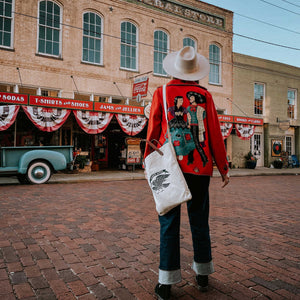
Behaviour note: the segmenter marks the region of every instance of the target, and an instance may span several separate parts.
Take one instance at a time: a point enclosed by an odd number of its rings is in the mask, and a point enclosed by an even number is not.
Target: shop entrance
[[[262,134],[254,134],[251,139],[251,151],[257,159],[257,166],[259,167],[263,166],[263,149],[262,138]]]
[[[126,149],[125,139],[127,136],[122,130],[118,128],[115,128],[110,130],[109,134],[108,143],[109,152],[108,153],[108,167],[112,169],[124,169],[125,159],[125,147]]]

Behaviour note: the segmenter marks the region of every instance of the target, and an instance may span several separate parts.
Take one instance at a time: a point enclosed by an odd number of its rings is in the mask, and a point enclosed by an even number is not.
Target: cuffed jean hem
[[[194,261],[193,262],[192,268],[196,273],[196,275],[208,275],[214,273],[215,270],[214,269],[213,262],[211,261],[207,263],[198,263]]]
[[[175,270],[170,271],[164,270],[159,269],[159,277],[158,282],[161,284],[169,285],[179,283],[181,280],[181,269]]]

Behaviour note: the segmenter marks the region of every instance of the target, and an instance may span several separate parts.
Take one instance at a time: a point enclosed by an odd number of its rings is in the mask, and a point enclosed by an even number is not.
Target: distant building
[[[238,167],[244,167],[245,160],[244,155],[251,150],[254,155],[258,158],[258,166],[264,166],[269,167],[274,161],[282,156],[296,155],[299,160],[300,154],[300,109],[299,102],[300,80],[300,68],[295,67],[276,62],[240,54],[234,52],[233,57],[234,68],[233,69],[233,100],[235,104],[232,108],[233,115],[241,115],[263,119],[263,126],[256,126],[253,134],[249,141],[240,140],[236,135],[232,135],[232,164]]]

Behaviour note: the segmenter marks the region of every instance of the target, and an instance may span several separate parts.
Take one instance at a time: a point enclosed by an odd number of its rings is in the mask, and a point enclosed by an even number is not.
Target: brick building
[[[82,101],[118,104],[137,107],[145,105],[151,101],[152,95],[157,86],[167,82],[170,78],[165,74],[161,64],[167,52],[179,50],[183,45],[192,45],[202,54],[210,59],[211,67],[210,75],[199,83],[204,86],[212,93],[218,110],[220,114],[231,114],[232,104],[225,99],[232,98],[232,29],[233,13],[201,1],[187,0],[180,1],[150,0],[79,1],[63,0],[59,1],[41,0],[3,0],[1,6],[1,21],[3,26],[0,30],[0,62],[2,70],[0,74],[0,92],[40,96],[45,98],[37,98],[41,106],[56,98],[73,99]],[[113,156],[105,158],[114,162],[117,158],[117,153],[124,144],[124,140],[128,135],[121,130],[114,116],[105,131],[91,135],[81,129],[72,113],[58,130],[51,132],[41,131],[34,126],[20,109],[15,123],[4,131],[0,131],[0,140],[2,145],[10,144],[21,145],[27,142],[36,144],[40,141],[50,144],[72,144],[89,152],[95,141],[106,139],[106,147],[112,149],[117,146],[117,151],[110,151]],[[149,77],[148,95],[140,102],[132,98],[132,86],[134,79],[144,75]],[[136,136],[146,135],[144,130]],[[226,147],[231,152],[230,141]],[[86,105],[79,102],[75,105]]]

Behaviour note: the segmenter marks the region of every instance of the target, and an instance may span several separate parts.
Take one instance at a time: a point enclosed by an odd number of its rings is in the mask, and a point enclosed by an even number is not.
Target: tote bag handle
[[[168,123],[168,113],[167,108],[166,93],[166,85],[163,85],[163,100],[164,108],[165,116],[167,124],[167,129],[168,139],[170,142],[171,144],[171,136]]]

